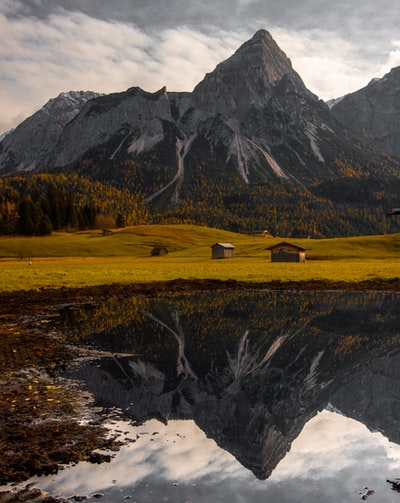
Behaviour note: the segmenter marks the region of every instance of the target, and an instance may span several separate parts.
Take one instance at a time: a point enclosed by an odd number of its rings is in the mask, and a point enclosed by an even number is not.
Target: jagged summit
[[[256,32],[254,36],[248,41],[243,44],[235,53],[232,58],[241,58],[240,63],[244,63],[251,69],[258,68],[260,63],[262,63],[262,69],[265,74],[265,78],[270,84],[274,84],[278,81],[285,75],[293,71],[290,59],[286,55],[279,47],[269,32],[263,29]]]
[[[252,38],[240,46],[232,56],[218,65],[213,72],[206,74],[205,78],[195,87],[193,94],[197,105],[206,109],[217,110],[223,113],[229,113],[237,109],[240,115],[243,105],[261,107],[265,104],[271,90],[284,76],[290,76],[299,86],[304,87],[300,78],[293,69],[290,60],[278,46],[268,31],[259,29]]]

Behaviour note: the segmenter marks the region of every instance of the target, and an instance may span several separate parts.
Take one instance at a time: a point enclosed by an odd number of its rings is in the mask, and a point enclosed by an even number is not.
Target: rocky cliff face
[[[378,148],[396,157],[400,157],[400,66],[393,69],[381,79],[374,79],[364,88],[335,101],[332,107],[332,114],[347,127],[359,135],[364,137]]]
[[[305,165],[318,176],[325,177],[329,171],[329,163],[325,160],[321,150],[325,133],[335,127],[324,104],[306,88],[300,77],[293,69],[290,61],[277,45],[268,32],[260,29],[253,38],[241,46],[232,57],[221,63],[196,86],[193,92],[193,100],[197,109],[209,118],[208,122],[200,123],[199,132],[201,136],[211,139],[211,146],[222,145],[225,166],[233,166],[247,183],[274,178],[289,181],[301,180],[309,176],[304,169]],[[289,163],[285,160],[297,157],[296,163]],[[220,130],[219,136],[215,134],[215,130]]]
[[[111,161],[121,152],[133,156],[156,147],[164,137],[163,121],[171,121],[171,108],[168,95],[165,88],[155,93],[147,93],[139,88],[132,88],[125,92],[98,97],[86,103],[73,121],[66,125],[58,143],[49,156],[46,164],[61,167],[72,163],[76,160],[82,158],[92,150],[100,146],[105,146],[105,154]]]
[[[308,184],[340,176],[337,158],[352,159],[356,157],[373,160],[378,157],[347,134],[332,115],[328,107],[307,89],[285,54],[281,51],[268,32],[260,30],[228,59],[221,63],[196,86],[192,93],[172,93],[164,88],[155,93],[148,93],[138,88],[132,88],[122,93],[99,96],[80,94],[68,113],[49,112],[48,106],[26,121],[0,143],[0,173],[23,170],[72,166],[94,163],[110,174],[117,165],[130,160],[147,161],[148,165],[167,166],[175,171],[176,175],[164,180],[164,188],[154,193],[147,193],[150,200],[159,197],[167,187],[174,187],[173,202],[178,200],[187,180],[193,179],[200,164],[210,166],[210,175],[216,179],[232,180],[239,177],[246,183],[255,183],[270,180],[292,184]]]
[[[87,101],[99,95],[90,91],[75,92],[62,93],[57,97],[52,99],[33,115],[25,120],[14,130],[5,136],[0,144],[0,172],[8,172],[24,170],[32,170],[45,167],[43,164],[48,155],[53,151],[66,125],[76,116]]]

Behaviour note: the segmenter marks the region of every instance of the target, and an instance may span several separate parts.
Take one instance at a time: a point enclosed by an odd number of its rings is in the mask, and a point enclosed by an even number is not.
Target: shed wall
[[[281,249],[271,250],[271,262],[305,262],[306,260],[305,256],[305,252],[297,251],[292,251]]]
[[[212,248],[212,258],[232,258],[234,255],[234,249],[230,249],[221,247],[220,246],[216,246]]]

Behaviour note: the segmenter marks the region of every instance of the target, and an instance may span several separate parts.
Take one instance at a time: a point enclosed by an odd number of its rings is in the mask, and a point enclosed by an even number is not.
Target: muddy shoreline
[[[32,475],[55,473],[65,464],[88,460],[96,463],[110,461],[109,457],[99,457],[97,450],[106,448],[111,452],[118,447],[102,425],[102,417],[96,412],[83,424],[81,410],[91,411],[90,399],[68,388],[56,375],[59,369],[70,364],[77,356],[77,352],[67,347],[51,328],[51,317],[58,306],[89,302],[103,302],[112,297],[126,298],[136,296],[156,297],[162,294],[195,291],[263,289],[268,290],[289,290],[400,291],[400,279],[385,281],[366,281],[355,283],[314,281],[310,282],[288,282],[254,283],[231,281],[199,280],[178,280],[146,284],[112,285],[70,289],[64,288],[9,292],[0,293],[0,398],[2,405],[0,415],[0,485],[27,480]],[[39,494],[20,494],[0,492],[0,502],[44,500]]]
[[[17,316],[39,311],[49,304],[54,305],[66,303],[84,302],[94,300],[102,300],[112,297],[119,296],[123,298],[136,295],[155,296],[169,292],[178,292],[206,290],[243,290],[247,289],[268,290],[313,290],[374,291],[400,291],[400,277],[389,280],[368,280],[357,282],[339,282],[313,281],[289,282],[276,281],[264,283],[252,282],[209,280],[183,280],[179,279],[163,282],[132,284],[109,284],[89,287],[75,288],[63,288],[57,289],[45,288],[38,290],[24,290],[0,293],[0,316]]]

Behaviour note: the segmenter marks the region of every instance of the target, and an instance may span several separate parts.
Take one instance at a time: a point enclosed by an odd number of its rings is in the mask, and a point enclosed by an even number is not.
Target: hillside
[[[356,134],[363,137],[377,148],[395,157],[400,159],[400,133],[399,129],[400,111],[400,67],[396,67],[379,79],[374,79],[365,87],[334,101],[332,108],[332,113],[338,120],[345,124]]]
[[[296,239],[296,243],[306,247],[307,264],[271,262],[268,247],[288,238],[278,237],[272,238],[252,236],[198,226],[176,224],[172,225],[144,225],[115,230],[111,235],[104,235],[102,231],[90,231],[75,233],[54,233],[50,236],[40,237],[9,237],[0,239],[0,273],[2,280],[0,291],[25,290],[47,288],[77,288],[110,285],[138,286],[152,283],[151,289],[169,289],[171,285],[161,283],[173,281],[183,289],[187,283],[193,282],[192,288],[213,288],[213,282],[229,282],[219,286],[229,288],[230,282],[249,288],[253,285],[271,284],[280,285],[284,288],[310,283],[312,288],[329,289],[336,284],[338,288],[384,288],[388,290],[399,287],[400,243],[399,234],[329,239]],[[211,246],[217,242],[230,242],[235,248],[234,258],[217,261],[211,258]],[[167,256],[152,256],[151,252],[156,245],[164,247],[168,250]]]
[[[217,242],[230,242],[236,246],[235,257],[259,257],[270,258],[267,248],[279,242],[289,240],[285,237],[266,237],[254,236],[201,226],[185,224],[168,224],[166,225],[140,225],[113,230],[110,235],[105,236],[101,230],[72,233],[58,232],[50,236],[33,238],[29,237],[10,237],[0,239],[0,259],[74,257],[96,258],[101,257],[150,257],[152,248],[158,246],[167,247],[170,257],[183,257],[196,259],[211,258],[210,247]],[[400,243],[399,234],[389,234],[340,238],[316,239],[296,239],[295,242],[306,247],[308,260],[346,260],[391,259],[400,257]],[[21,258],[21,252],[24,248],[26,254]]]

